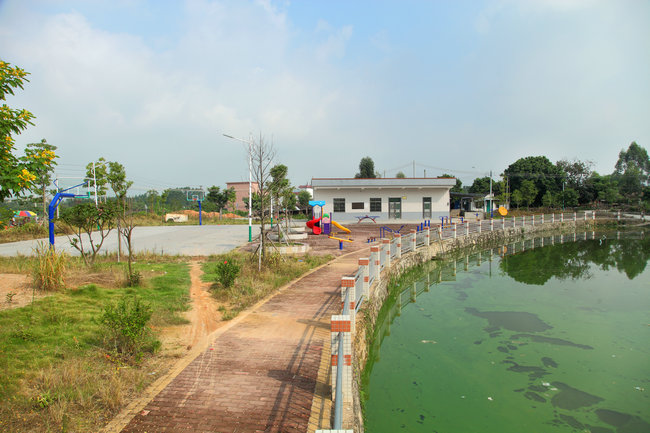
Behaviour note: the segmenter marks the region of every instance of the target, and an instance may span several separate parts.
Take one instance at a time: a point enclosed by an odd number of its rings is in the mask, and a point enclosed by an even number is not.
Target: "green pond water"
[[[650,268],[646,267],[650,254],[650,238],[644,232],[590,233],[539,239],[515,243],[450,261],[431,263],[419,274],[400,288],[401,295],[388,299],[378,319],[363,386],[366,431],[370,433],[394,432],[483,433],[587,432],[650,433]]]

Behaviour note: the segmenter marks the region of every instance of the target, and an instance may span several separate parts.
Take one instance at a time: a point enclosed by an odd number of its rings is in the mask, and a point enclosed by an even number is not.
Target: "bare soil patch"
[[[163,350],[176,357],[182,357],[189,353],[192,348],[203,343],[212,332],[224,324],[219,309],[220,303],[215,300],[209,290],[212,283],[201,281],[202,272],[201,267],[202,260],[194,259],[189,263],[190,267],[191,288],[190,286],[191,309],[183,314],[189,323],[185,325],[162,328],[159,337],[163,344]]]
[[[0,310],[22,307],[29,304],[32,300],[32,295],[36,300],[50,295],[50,293],[46,293],[38,290],[34,291],[31,280],[31,276],[23,274],[0,274]]]

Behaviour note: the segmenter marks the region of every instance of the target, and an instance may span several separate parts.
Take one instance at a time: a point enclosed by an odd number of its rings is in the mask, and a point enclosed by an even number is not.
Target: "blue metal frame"
[[[66,193],[65,191],[82,186],[86,186],[87,182],[82,183],[57,192],[50,203],[48,207],[48,224],[49,238],[50,248],[54,248],[55,241],[54,238],[54,214],[57,208],[60,203],[64,198],[85,197],[89,195],[77,195],[70,193]]]

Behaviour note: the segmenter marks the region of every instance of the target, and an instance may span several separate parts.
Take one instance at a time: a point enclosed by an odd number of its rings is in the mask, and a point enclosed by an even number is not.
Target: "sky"
[[[222,135],[272,142],[277,164],[286,164],[293,185],[309,183],[312,177],[354,177],[362,157],[371,156],[380,175],[393,178],[400,171],[416,177],[453,173],[466,184],[492,171],[496,180],[507,166],[522,157],[544,155],[554,162],[563,159],[589,160],[600,174],[612,173],[619,153],[633,141],[650,150],[650,1],[624,0],[347,1],[93,0],[0,0],[0,58],[29,72],[29,84],[6,102],[13,108],[28,108],[36,117],[34,125],[15,138],[18,152],[27,144],[45,139],[59,148],[57,175],[65,185],[84,175],[84,165],[101,157],[124,164],[134,194],[182,186],[203,187],[248,180],[247,145]]]

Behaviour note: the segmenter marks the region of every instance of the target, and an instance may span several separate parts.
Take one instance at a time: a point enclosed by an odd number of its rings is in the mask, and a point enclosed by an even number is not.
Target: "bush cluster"
[[[106,305],[99,321],[106,329],[105,339],[110,348],[123,357],[139,360],[143,352],[148,351],[153,352],[160,344],[150,334],[149,328],[146,326],[152,315],[152,308],[138,297],[125,295],[117,303]]]
[[[216,278],[219,283],[225,288],[230,288],[233,284],[240,271],[240,266],[231,261],[225,260],[222,262],[218,262],[215,267]]]

